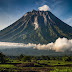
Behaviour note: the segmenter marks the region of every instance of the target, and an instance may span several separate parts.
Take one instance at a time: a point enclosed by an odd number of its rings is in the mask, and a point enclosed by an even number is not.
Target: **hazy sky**
[[[48,5],[50,7],[50,11],[56,16],[71,26],[72,26],[72,0],[0,0],[0,30],[8,26],[13,23],[24,15],[26,12],[30,11],[34,10],[32,9],[38,10],[38,7],[40,7],[44,5]]]

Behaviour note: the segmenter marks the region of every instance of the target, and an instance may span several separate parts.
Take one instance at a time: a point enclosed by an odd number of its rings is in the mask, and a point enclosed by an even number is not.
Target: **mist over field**
[[[22,43],[18,43],[4,42],[0,42],[0,49],[13,48],[31,48],[41,50],[55,50],[57,52],[63,52],[67,50],[70,51],[72,51],[72,39],[70,40],[69,40],[66,38],[58,38],[53,44],[53,42],[46,44],[41,45],[43,44],[34,44],[30,43],[26,44]]]

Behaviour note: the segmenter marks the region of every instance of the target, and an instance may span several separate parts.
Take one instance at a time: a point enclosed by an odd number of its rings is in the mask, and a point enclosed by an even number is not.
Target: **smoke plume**
[[[49,11],[50,10],[49,6],[45,5],[42,5],[44,6],[37,8],[41,11]]]

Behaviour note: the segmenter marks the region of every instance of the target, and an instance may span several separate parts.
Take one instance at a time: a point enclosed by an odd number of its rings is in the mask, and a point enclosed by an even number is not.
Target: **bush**
[[[0,61],[1,63],[5,63],[9,60],[4,54],[0,52]]]
[[[22,59],[22,61],[26,62],[27,61],[31,62],[29,61],[31,61],[31,57],[29,56],[24,56]]]

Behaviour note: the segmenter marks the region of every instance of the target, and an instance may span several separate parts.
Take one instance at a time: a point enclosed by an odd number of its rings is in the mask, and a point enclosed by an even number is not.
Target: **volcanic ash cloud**
[[[44,5],[38,8],[40,11],[50,11],[50,7],[46,5]]]

